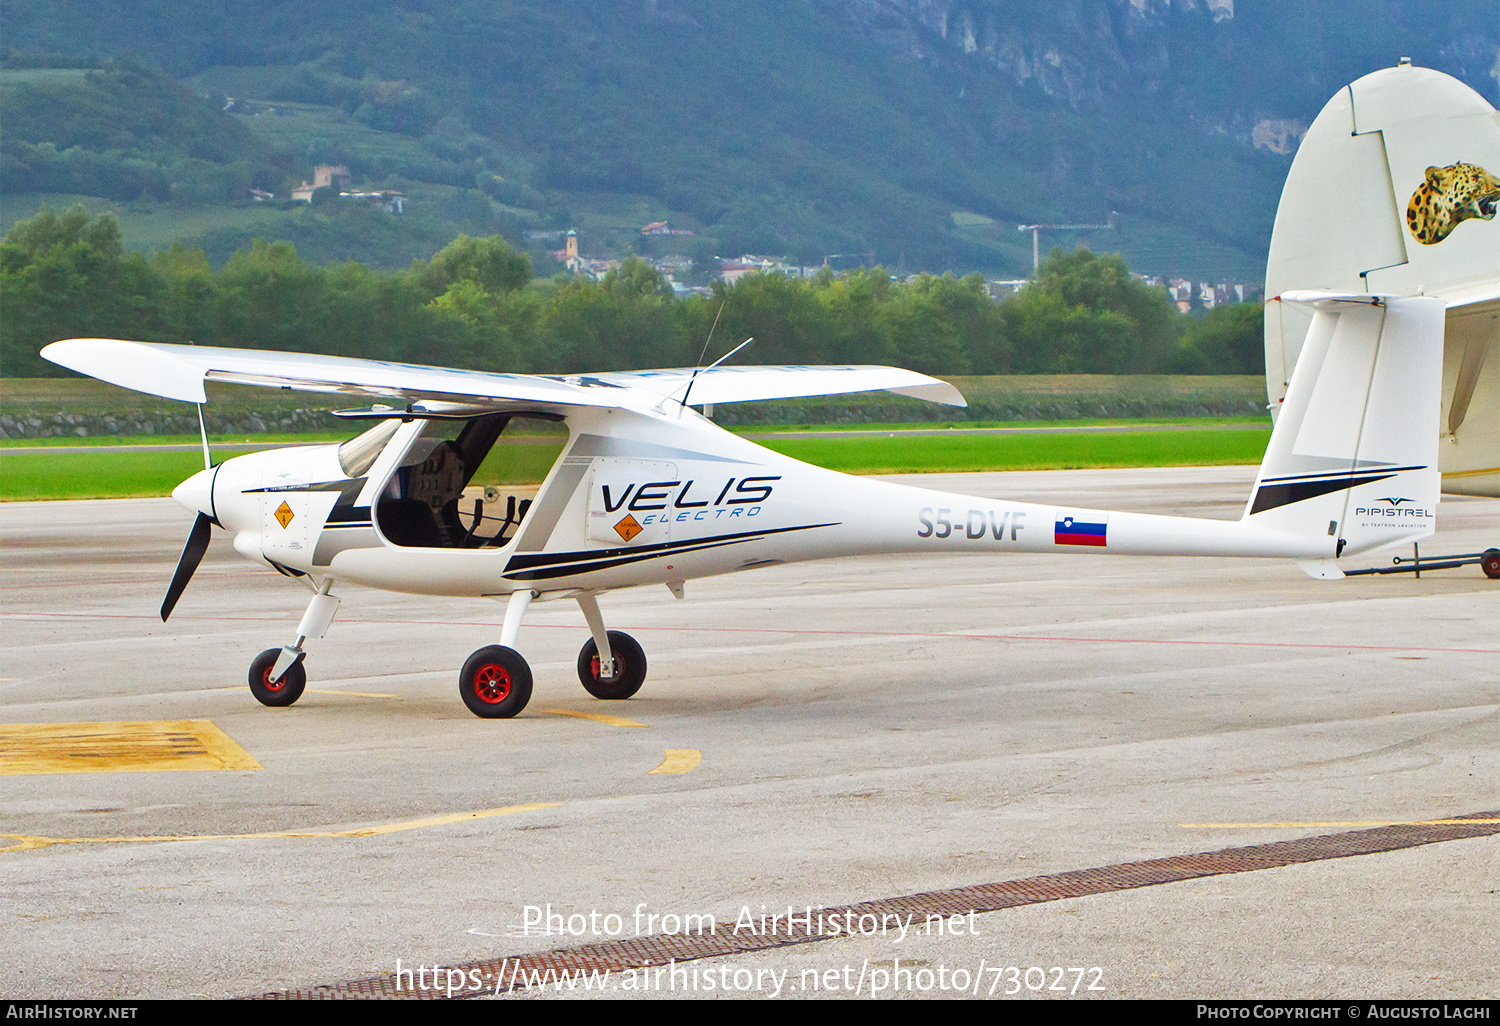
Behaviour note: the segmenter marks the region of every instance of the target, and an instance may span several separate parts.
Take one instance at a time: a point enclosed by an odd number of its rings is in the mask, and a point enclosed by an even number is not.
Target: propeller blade
[[[212,519],[200,511],[193,526],[161,608],[161,618],[165,623],[207,550],[212,529]]]

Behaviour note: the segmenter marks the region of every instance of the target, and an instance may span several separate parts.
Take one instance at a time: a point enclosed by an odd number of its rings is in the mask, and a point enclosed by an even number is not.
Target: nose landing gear
[[[329,593],[334,581],[326,577],[318,587],[298,627],[298,636],[294,645],[264,651],[252,662],[249,672],[249,685],[254,697],[264,705],[275,707],[291,706],[300,698],[306,686],[306,672],[302,664],[306,654],[302,646],[308,638],[324,637],[341,601]]]
[[[249,667],[249,686],[255,698],[264,705],[274,707],[292,706],[301,696],[307,684],[302,654],[275,680],[272,675],[276,662],[283,652],[282,648],[273,648],[261,652]]]

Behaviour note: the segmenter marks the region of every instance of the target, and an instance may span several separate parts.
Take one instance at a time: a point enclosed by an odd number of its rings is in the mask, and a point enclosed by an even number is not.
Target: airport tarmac
[[[474,961],[662,931],[670,916],[713,915],[721,931],[744,914],[837,905],[1151,859],[1500,810],[1500,585],[1473,567],[1427,574],[1311,581],[1290,561],[1127,557],[1096,554],[863,558],[778,567],[688,584],[685,602],[659,587],[603,596],[605,620],[643,643],[651,667],[644,689],[630,702],[598,703],[580,688],[573,664],[588,632],[575,603],[534,604],[519,639],[537,680],[530,707],[514,721],[477,720],[459,701],[456,675],[471,650],[497,641],[503,605],[347,589],[329,637],[310,645],[308,693],[291,709],[261,708],[243,685],[255,653],[289,641],[308,591],[237,557],[221,532],[167,625],[156,613],[192,520],[168,499],[1,505],[0,720],[7,724],[209,721],[258,768],[5,774],[1,757],[0,992],[10,998],[245,996]],[[1078,997],[1484,998],[1500,991],[1500,838],[1489,836],[1058,900],[975,915],[956,934],[842,938],[690,963],[701,997],[753,979],[749,994],[786,996],[843,996],[887,969],[890,996],[943,996],[936,972],[979,974],[981,995],[1022,982],[1019,996],[1061,997],[1068,990],[1029,989],[1028,968],[1083,968]],[[1253,467],[924,476],[921,484],[974,494],[1220,518],[1240,515]],[[1449,497],[1423,556],[1500,546],[1500,500]],[[548,906],[581,936],[525,929]],[[689,977],[665,977],[648,996],[691,996]],[[607,714],[640,726],[565,714]]]

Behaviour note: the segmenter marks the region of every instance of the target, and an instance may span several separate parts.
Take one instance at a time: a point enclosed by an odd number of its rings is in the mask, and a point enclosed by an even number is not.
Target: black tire
[[[1480,565],[1486,576],[1491,579],[1500,579],[1500,549],[1491,548],[1484,551],[1481,558]]]
[[[601,680],[598,676],[598,648],[591,636],[580,652],[577,665],[580,679],[585,689],[596,698],[604,700],[621,700],[630,698],[639,691],[646,677],[647,663],[643,649],[630,635],[616,631],[608,631],[608,637],[617,674],[610,680]]]
[[[529,702],[532,692],[532,674],[526,660],[513,649],[502,646],[488,646],[473,653],[463,667],[460,677],[460,693],[467,708],[480,718],[511,718],[520,713]]]
[[[272,707],[286,707],[295,703],[303,694],[306,684],[306,674],[301,655],[283,675],[280,681],[273,684],[269,677],[283,649],[273,648],[261,652],[251,664],[248,675],[250,691],[261,704]]]

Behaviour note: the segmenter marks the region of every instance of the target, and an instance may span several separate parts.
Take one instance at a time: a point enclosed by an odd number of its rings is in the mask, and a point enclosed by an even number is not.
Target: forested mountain
[[[201,95],[250,135],[209,155],[174,158],[295,179],[320,162],[344,162],[363,181],[439,187],[453,225],[499,217],[503,228],[592,226],[585,243],[623,245],[641,216],[672,219],[724,254],[758,250],[819,264],[831,253],[905,269],[1030,271],[1030,239],[1014,225],[1033,222],[1102,223],[1118,210],[1117,229],[1045,238],[1123,252],[1135,270],[1253,278],[1261,271],[1276,200],[1300,132],[1338,86],[1405,56],[1456,75],[1495,101],[1498,35],[1493,0],[1305,0],[1053,0],[771,0],[715,5],[688,0],[402,0],[377,6],[338,0],[313,5],[267,0],[251,8],[210,0],[191,5],[111,0],[6,0],[3,13],[10,68],[123,58],[160,68]],[[13,153],[48,142],[12,115],[15,93],[6,92],[6,191],[16,191]]]

